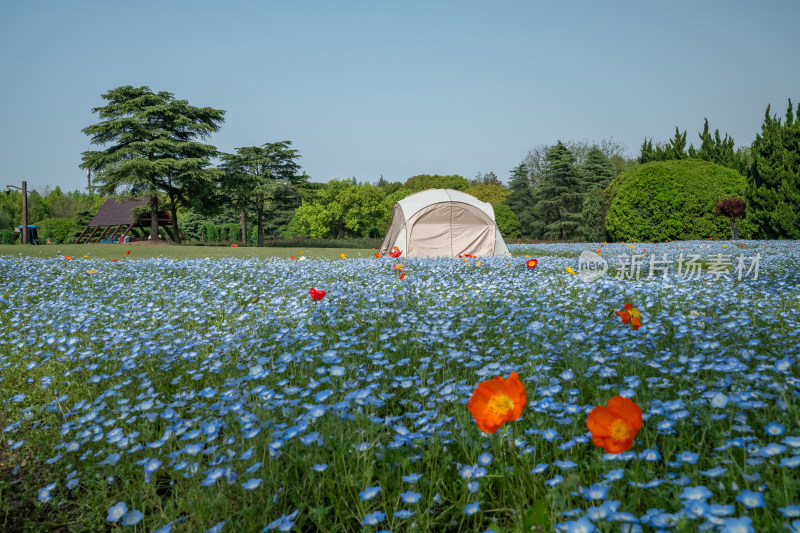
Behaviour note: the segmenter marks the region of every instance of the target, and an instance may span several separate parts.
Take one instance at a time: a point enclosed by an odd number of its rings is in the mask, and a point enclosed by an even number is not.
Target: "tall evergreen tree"
[[[560,140],[547,154],[546,159],[547,164],[546,171],[540,184],[537,188],[536,195],[535,213],[540,220],[543,237],[549,239],[569,240],[577,236],[583,198],[581,173],[575,164],[575,157]]]
[[[509,206],[520,222],[520,231],[523,236],[530,237],[534,235],[534,216],[533,212],[534,204],[534,199],[529,177],[529,173],[526,164],[522,163],[512,170],[509,185],[509,193],[505,199],[505,204]]]
[[[584,163],[579,167],[583,175],[585,196],[582,203],[581,214],[581,232],[584,240],[592,242],[601,242],[606,240],[606,235],[604,223],[605,215],[605,202],[603,192],[616,175],[615,171],[608,158],[599,148],[595,147],[588,153]]]
[[[770,106],[767,107],[761,132],[752,144],[751,152],[753,159],[747,178],[748,182],[747,192],[748,216],[758,227],[760,234],[768,238],[781,238],[800,239],[800,103],[794,115],[790,99],[785,122],[770,114]]]
[[[246,236],[246,208],[251,205],[256,211],[257,219],[257,246],[264,246],[264,216],[268,201],[282,203],[296,198],[299,207],[299,199],[296,187],[308,180],[306,175],[298,175],[299,165],[294,161],[300,157],[297,150],[291,149],[291,141],[283,141],[256,146],[237,148],[235,154],[223,154],[223,175],[221,179],[221,193],[229,198],[239,210],[242,236]]]
[[[114,194],[119,192],[144,193],[150,197],[151,238],[158,236],[158,192],[164,192],[170,197],[176,238],[179,234],[177,228],[176,203],[187,201],[208,190],[214,173],[207,168],[211,159],[217,152],[216,147],[196,141],[217,131],[224,120],[224,111],[208,107],[200,108],[192,106],[185,100],[178,100],[169,92],[154,93],[149,87],[122,86],[111,90],[101,97],[108,102],[105,106],[94,108],[101,121],[82,130],[85,134],[91,136],[91,144],[109,145],[105,150],[84,152],[81,167],[92,170],[101,192]]]

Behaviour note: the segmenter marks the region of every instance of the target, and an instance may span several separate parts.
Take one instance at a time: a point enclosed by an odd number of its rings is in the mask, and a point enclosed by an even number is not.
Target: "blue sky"
[[[226,110],[226,122],[209,141],[223,151],[288,139],[301,154],[300,165],[315,180],[356,177],[359,181],[403,181],[417,173],[459,174],[471,179],[479,172],[493,171],[504,181],[532,147],[564,140],[597,141],[611,137],[636,155],[644,137],[666,142],[678,126],[695,145],[704,119],[741,145],[749,145],[760,129],[767,103],[782,117],[789,98],[800,101],[800,69],[798,65],[800,1],[542,2],[235,2],[107,2],[15,2],[4,6],[0,24],[0,164],[1,186],[27,180],[30,187],[59,186],[67,190],[86,187],[85,171],[79,168],[82,151],[94,148],[81,130],[97,120],[91,109],[104,104],[100,94],[120,85],[146,85],[156,91],[168,91],[192,104]]]

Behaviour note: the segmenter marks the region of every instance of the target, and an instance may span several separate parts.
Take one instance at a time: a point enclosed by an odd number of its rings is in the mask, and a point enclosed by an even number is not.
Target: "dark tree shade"
[[[719,215],[728,217],[732,219],[740,219],[744,217],[746,213],[746,204],[742,198],[732,197],[728,198],[724,198],[715,205],[715,213]]]

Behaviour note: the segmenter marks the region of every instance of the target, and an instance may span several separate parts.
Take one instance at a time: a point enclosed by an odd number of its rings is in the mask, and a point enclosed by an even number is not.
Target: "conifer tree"
[[[192,106],[185,100],[178,100],[169,92],[154,93],[149,87],[122,86],[111,90],[101,96],[108,102],[105,106],[92,109],[102,121],[81,130],[91,137],[91,144],[110,145],[105,150],[84,152],[81,168],[94,170],[95,181],[104,193],[128,192],[145,194],[150,197],[151,237],[155,239],[158,234],[158,195],[161,191],[170,197],[176,239],[179,234],[177,229],[176,202],[185,202],[209,191],[214,172],[207,168],[210,160],[218,152],[214,146],[196,142],[219,130],[225,112],[208,107],[200,108]]]
[[[542,225],[543,238],[564,240],[576,238],[583,196],[581,189],[583,185],[580,172],[576,166],[574,156],[560,140],[546,155],[547,168],[536,194],[537,199],[534,210]]]
[[[754,222],[762,236],[769,238],[781,238],[800,239],[800,104],[794,115],[790,99],[785,122],[770,114],[770,106],[767,107],[761,132],[752,144],[751,152],[753,159],[747,178],[748,182],[747,192],[748,218]]]
[[[512,170],[509,185],[509,192],[505,199],[505,204],[509,206],[519,221],[521,234],[524,236],[530,237],[534,235],[534,213],[533,215],[534,201],[533,193],[530,182],[528,170],[525,164],[523,162]]]

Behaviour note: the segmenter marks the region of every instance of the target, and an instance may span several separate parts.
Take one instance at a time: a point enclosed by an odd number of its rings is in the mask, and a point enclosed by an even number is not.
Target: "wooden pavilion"
[[[149,199],[139,199],[119,201],[115,198],[109,198],[89,223],[77,239],[75,244],[82,244],[94,242],[114,242],[123,240],[130,236],[135,240],[149,239],[151,220],[149,210],[146,214],[136,217],[132,213],[134,209],[149,206]],[[174,242],[179,242],[175,237],[172,230],[173,221],[169,212],[161,208],[158,215],[159,230],[164,232]],[[180,238],[185,238],[181,232]]]

